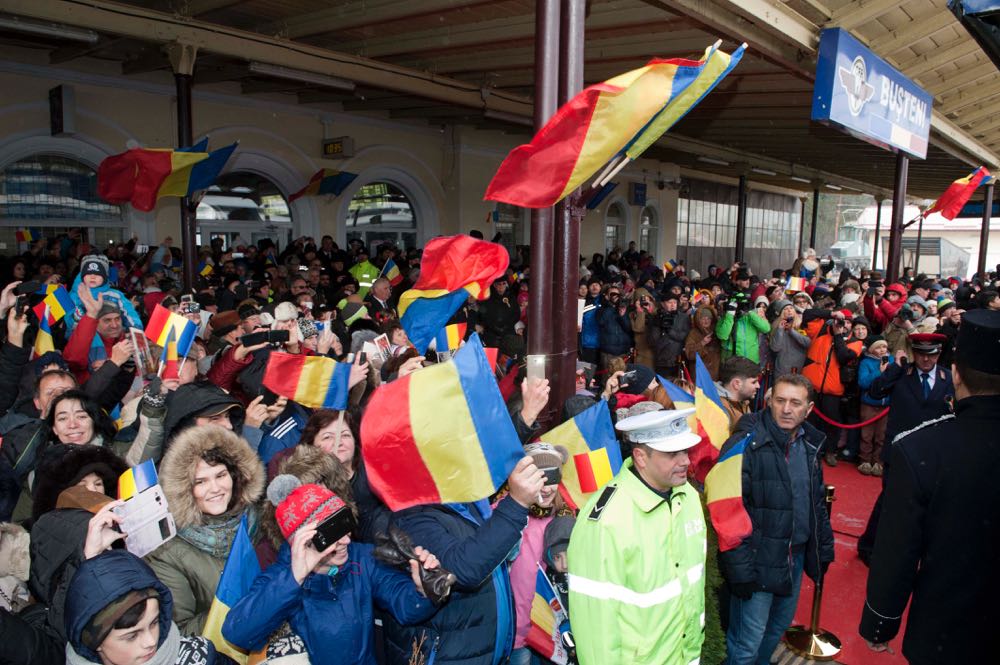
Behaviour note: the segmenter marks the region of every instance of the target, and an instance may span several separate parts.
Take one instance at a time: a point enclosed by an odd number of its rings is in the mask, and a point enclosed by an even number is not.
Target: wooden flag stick
[[[595,180],[591,188],[597,188],[603,185],[603,180],[606,174],[613,169],[618,162],[625,156],[623,154],[616,156],[609,162],[601,173]]]
[[[630,158],[627,157],[619,163],[613,171],[602,180],[599,184],[600,186],[604,186],[605,184],[616,176],[617,176],[620,171],[632,161]]]

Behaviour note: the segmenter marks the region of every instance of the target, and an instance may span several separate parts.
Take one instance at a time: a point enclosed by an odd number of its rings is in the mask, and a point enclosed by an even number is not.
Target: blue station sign
[[[933,97],[840,28],[824,29],[821,34],[811,116],[813,120],[833,125],[856,137],[886,149],[903,152],[915,158],[925,159],[931,122]]]

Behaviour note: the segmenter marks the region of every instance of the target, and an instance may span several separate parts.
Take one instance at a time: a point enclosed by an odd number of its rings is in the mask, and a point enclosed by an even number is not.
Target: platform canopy
[[[150,78],[168,75],[186,49],[197,47],[194,85],[231,85],[247,95],[278,96],[305,104],[442,125],[461,124],[526,134],[529,130],[534,71],[534,0],[139,0],[128,2],[44,0],[6,0],[0,8],[0,43],[46,50],[51,64],[81,67],[89,58],[118,64],[123,75]],[[809,120],[819,34],[823,27],[841,27],[934,96],[932,128],[927,159],[910,163],[909,193],[913,199],[931,199],[973,166],[1000,167],[1000,117],[994,112],[1000,97],[1000,74],[994,61],[943,0],[593,0],[587,3],[585,77],[589,84],[640,65],[652,57],[697,56],[718,37],[727,51],[746,40],[750,53],[726,81],[651,150],[646,156],[732,176],[746,173],[753,179],[807,192],[817,186],[889,196],[893,180],[894,154]]]

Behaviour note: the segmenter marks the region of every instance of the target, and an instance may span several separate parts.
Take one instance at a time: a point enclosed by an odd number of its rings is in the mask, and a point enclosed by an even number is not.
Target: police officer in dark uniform
[[[956,413],[928,422],[899,438],[890,451],[892,471],[887,480],[882,520],[873,551],[860,632],[874,651],[884,651],[900,627],[903,611],[912,596],[902,650],[912,665],[999,662],[992,637],[1000,618],[1000,483],[996,482],[1000,467],[1000,311],[974,310],[965,314],[957,338],[953,377],[957,401]]]
[[[934,333],[916,333],[909,336],[913,352],[914,363],[907,363],[903,352],[897,354],[897,365],[891,365],[873,381],[869,389],[869,394],[876,399],[891,397],[885,441],[889,443],[882,450],[883,476],[883,492],[876,501],[865,530],[857,544],[859,557],[868,565],[878,528],[885,487],[891,466],[891,448],[899,435],[927,422],[951,413],[954,391],[950,370],[936,364],[947,336]]]

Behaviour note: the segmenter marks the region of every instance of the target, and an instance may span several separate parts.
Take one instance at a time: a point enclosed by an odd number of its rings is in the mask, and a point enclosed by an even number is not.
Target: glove
[[[732,595],[743,600],[749,600],[756,590],[756,584],[752,582],[741,583],[729,584],[730,591]]]
[[[734,300],[730,300],[726,306],[727,312],[735,313],[738,308],[738,303]]]

